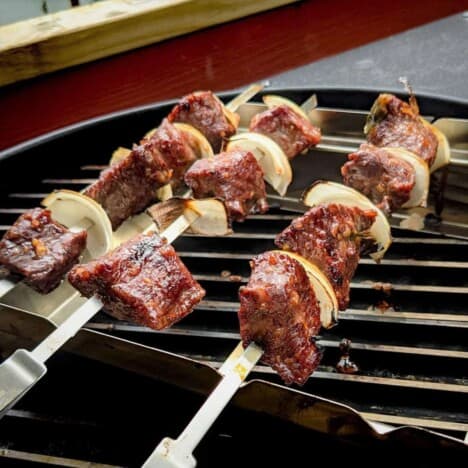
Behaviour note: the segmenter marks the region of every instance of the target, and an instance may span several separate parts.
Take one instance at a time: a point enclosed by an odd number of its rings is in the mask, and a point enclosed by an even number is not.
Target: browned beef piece
[[[281,233],[276,238],[275,243],[279,247],[299,254],[315,264],[326,274],[334,289],[338,302],[340,310],[345,310],[349,303],[349,296],[350,282],[355,272],[360,258],[361,236],[365,235],[373,223],[377,212],[372,210],[364,211],[356,207],[349,207],[341,205],[331,204],[313,207],[301,217],[297,218]]]
[[[268,208],[262,170],[252,153],[245,151],[231,151],[222,153],[213,158],[197,160],[186,173],[185,182],[193,191],[195,198],[218,197],[224,201],[230,220],[243,221],[249,214],[266,212]]]
[[[170,181],[173,171],[169,168],[154,142],[150,139],[139,146],[134,147],[130,154],[125,158],[102,172],[98,180],[84,191],[84,194],[97,201],[104,209],[108,215],[114,230],[118,228],[125,219],[132,215],[139,213],[155,200],[156,190]]]
[[[51,218],[51,213],[48,209],[36,208],[23,213],[5,234],[0,242],[0,263],[12,273],[21,275],[26,283],[35,290],[45,294],[56,288],[60,283],[63,277],[78,260],[86,245],[87,231],[82,231],[75,233],[71,231]]]
[[[181,122],[189,124],[196,128],[205,136],[212,146],[215,152],[220,152],[223,141],[227,139],[236,132],[236,127],[228,120],[223,112],[222,104],[211,91],[200,91],[184,96],[172,110],[168,117],[170,122]]]
[[[292,159],[300,153],[318,144],[321,138],[321,130],[313,125],[306,119],[292,110],[289,106],[282,105],[274,107],[254,116],[250,123],[250,131],[263,134],[274,140],[283,150],[288,158]]]
[[[152,136],[141,141],[141,144],[151,143],[156,147],[167,166],[173,171],[171,181],[172,187],[177,187],[183,179],[186,169],[198,158],[191,146],[191,140],[170,123],[166,118],[165,118]]]
[[[348,155],[348,161],[341,169],[342,176],[345,184],[357,190],[365,195],[380,208],[389,213],[399,208],[409,200],[411,191],[415,184],[415,170],[408,162],[393,156],[387,151],[370,144],[362,144],[356,152]]]
[[[155,233],[140,235],[128,241],[109,253],[89,263],[78,265],[70,271],[68,278],[71,284],[85,296],[90,297],[96,294],[102,301],[107,312],[118,319],[129,321],[158,330],[165,328],[180,320],[192,311],[205,295],[205,291],[195,280],[177,255],[172,246],[168,244]]]
[[[304,268],[295,260],[280,252],[266,252],[254,258],[251,262],[252,273],[247,285],[240,288],[240,309],[238,314],[240,325],[240,331],[244,346],[253,341],[264,349],[262,361],[271,366],[287,384],[296,383],[302,385],[319,364],[321,356],[313,340],[320,328],[320,309],[314,292]]]
[[[373,110],[379,109],[374,115],[375,121],[367,135],[368,141],[376,146],[387,147],[401,147],[410,151],[420,156],[431,166],[435,159],[438,146],[438,141],[434,133],[421,122],[418,109],[390,94],[380,94],[374,105]]]

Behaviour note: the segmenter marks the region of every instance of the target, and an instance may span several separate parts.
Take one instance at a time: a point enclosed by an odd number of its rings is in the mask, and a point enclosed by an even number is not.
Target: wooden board
[[[283,5],[293,3],[297,0],[111,0],[100,2],[0,27],[0,85],[6,84],[93,60],[146,45],[213,25],[218,24]]]

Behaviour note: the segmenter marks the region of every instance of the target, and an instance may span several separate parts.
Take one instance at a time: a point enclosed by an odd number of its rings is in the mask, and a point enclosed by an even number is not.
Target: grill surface
[[[350,309],[341,314],[339,326],[322,333],[319,343],[326,350],[321,365],[301,390],[348,404],[369,419],[396,425],[417,425],[446,433],[462,439],[468,430],[467,394],[468,390],[468,316],[466,312],[468,241],[393,228],[394,242],[380,266],[367,258],[362,259],[352,285]],[[244,223],[234,225],[235,234],[226,238],[204,238],[186,235],[176,241],[174,246],[185,263],[207,291],[207,296],[194,313],[172,328],[157,333],[129,323],[118,322],[101,312],[88,324],[88,328],[187,356],[218,367],[239,340],[237,316],[239,286],[247,280],[250,271],[248,261],[255,254],[274,248],[273,239],[296,215],[275,206],[267,215],[252,216]],[[57,188],[81,189],[96,179],[115,146],[129,145],[147,130],[157,125],[171,106],[163,105],[135,111],[90,123],[31,144],[0,156],[1,175],[0,230],[5,230],[24,209],[38,205],[43,196]],[[345,136],[354,148],[358,141],[343,130],[337,135],[325,132],[324,145],[310,156],[297,158],[296,173],[309,182],[321,178],[337,178],[334,167],[343,160],[343,151],[333,150],[330,144],[343,148]],[[7,417],[12,436],[0,438],[0,443],[14,446],[15,435],[25,421],[34,426],[43,418],[51,425],[70,411],[63,406],[61,414],[52,409],[43,386]],[[376,94],[321,91],[318,95],[319,104],[329,107],[338,105],[353,109],[368,109]],[[463,106],[423,97],[419,102],[425,115],[462,117],[468,115]],[[351,359],[359,365],[360,373],[353,375],[339,374],[334,370],[340,356],[338,345],[343,337],[353,340]],[[464,181],[454,175],[464,171],[464,141],[458,146],[461,164],[451,170],[450,176],[464,193]],[[282,383],[272,370],[260,364],[251,377]],[[309,91],[279,92],[300,102],[310,95]],[[58,369],[66,370],[69,357],[60,356],[53,362]],[[306,185],[296,180],[288,196],[294,198]],[[95,422],[87,409],[88,425],[109,424],[109,420]],[[46,378],[62,386],[53,369]],[[113,463],[134,463],[129,457],[114,458]],[[179,410],[189,418],[192,409],[188,403]],[[74,452],[68,444],[66,452],[68,458],[74,458]],[[317,162],[329,160],[322,170],[317,169]],[[222,421],[222,425],[234,417],[229,413]],[[308,158],[316,162],[306,171]],[[20,169],[25,163],[29,167],[26,175]],[[194,409],[199,402],[194,396],[191,403]],[[358,112],[356,116],[359,125],[363,115]],[[182,427],[174,424],[173,428],[176,434]],[[27,451],[34,452],[34,447],[25,447]],[[40,403],[36,408],[34,396]]]

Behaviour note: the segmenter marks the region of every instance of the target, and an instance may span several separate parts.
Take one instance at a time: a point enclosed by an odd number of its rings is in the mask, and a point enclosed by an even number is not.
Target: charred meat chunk
[[[191,146],[188,136],[180,131],[165,118],[161,124],[151,136],[141,141],[143,145],[149,141],[157,149],[168,167],[172,170],[171,184],[176,188],[183,179],[186,169],[198,158]]]
[[[362,144],[356,152],[348,155],[348,161],[341,169],[342,176],[345,184],[357,190],[365,195],[380,208],[389,213],[399,208],[409,200],[411,191],[415,185],[415,170],[407,161],[393,156],[387,151],[369,144]]]
[[[78,265],[70,271],[68,278],[71,284],[85,296],[90,297],[96,294],[102,300],[106,311],[117,319],[129,321],[158,330],[165,328],[180,320],[192,311],[205,295],[205,291],[195,280],[177,255],[172,246],[168,244],[155,233],[138,235],[100,258],[85,264]]]
[[[313,340],[320,328],[320,309],[306,272],[299,262],[277,251],[263,253],[251,261],[252,274],[247,285],[240,288],[240,309],[238,313],[240,325],[240,331],[244,347],[253,341],[264,349],[262,361],[272,367],[287,384],[296,383],[302,385],[319,364],[321,356]]]
[[[21,275],[28,286],[41,293],[48,293],[59,285],[63,277],[78,260],[86,245],[87,231],[73,232],[51,218],[51,213],[48,209],[35,208],[21,215],[0,241],[0,264],[12,273]]]
[[[295,112],[288,105],[280,105],[267,110],[254,116],[250,123],[250,131],[264,134],[276,142],[283,150],[288,158],[292,159],[300,153],[318,144],[321,138],[321,134],[320,129],[311,124],[308,120]]]
[[[390,94],[380,94],[374,104],[365,129],[368,141],[376,146],[385,147],[400,147],[412,152],[423,158],[430,167],[433,163],[437,154],[438,142],[437,138],[430,128],[424,125],[420,118],[419,111],[416,104],[409,104]]]
[[[97,201],[104,209],[108,215],[114,230],[118,228],[125,219],[142,211],[156,198],[156,190],[170,181],[173,171],[167,164],[153,141],[149,139],[139,146],[134,147],[130,154],[122,160],[102,172],[98,180],[85,190],[84,194]]]
[[[172,110],[168,117],[170,122],[181,122],[189,124],[196,128],[205,136],[212,146],[215,152],[220,152],[223,141],[226,140],[236,132],[236,127],[227,118],[223,110],[223,105],[219,99],[210,91],[199,91],[183,97],[179,102]]]
[[[323,271],[330,281],[334,289],[340,310],[345,310],[349,303],[349,296],[350,282],[356,270],[360,257],[361,237],[366,235],[376,216],[376,212],[372,210],[364,211],[359,208],[334,204],[314,206],[304,215],[296,219],[281,233],[277,236],[275,242],[280,248],[297,253],[316,265]]]
[[[238,150],[221,153],[213,158],[209,158],[197,160],[186,173],[185,182],[193,191],[195,198],[218,197],[224,201],[230,220],[243,221],[249,214],[266,212],[268,208],[262,170],[252,153],[247,151]]]

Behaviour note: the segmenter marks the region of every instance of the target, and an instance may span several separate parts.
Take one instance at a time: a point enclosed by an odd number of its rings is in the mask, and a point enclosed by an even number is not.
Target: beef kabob
[[[380,94],[374,103],[368,117],[364,130],[368,140],[358,150],[348,156],[349,161],[343,165],[341,170],[344,182],[367,196],[386,212],[390,213],[400,208],[426,207],[429,190],[430,174],[450,163],[450,151],[447,139],[436,127],[425,120],[419,113],[419,107],[411,88],[407,85],[410,96],[408,103],[390,94]]]
[[[391,242],[390,228],[383,212],[364,196],[352,189],[338,184],[318,183],[305,192],[303,201],[312,208],[278,235],[275,242],[281,250],[269,251],[255,257],[251,262],[252,273],[247,285],[240,288],[240,308],[238,312],[243,349],[241,345],[236,348],[222,367],[223,378],[185,429],[176,440],[164,438],[143,467],[161,466],[187,468],[197,465],[192,452],[248,374],[260,359],[277,371],[286,384],[304,384],[320,362],[321,354],[314,340],[321,327],[329,328],[335,324],[339,308],[343,310],[348,306],[350,282],[363,249],[369,250],[375,259],[381,259]]]
[[[184,209],[173,223],[158,236],[155,224],[142,233],[122,243],[117,247],[104,255],[87,263],[75,265],[68,274],[68,281],[82,294],[89,299],[79,307],[31,352],[24,349],[17,350],[0,365],[0,418],[46,373],[45,362],[86,324],[90,319],[104,307],[106,312],[120,320],[127,320],[156,329],[168,327],[190,313],[206,294],[203,289],[195,280],[169,244],[189,227],[198,232],[214,236],[230,233],[225,207],[219,200],[204,200],[186,200]],[[162,210],[158,215],[164,219],[165,214]]]
[[[241,133],[232,137],[226,142],[225,151],[211,158],[197,160],[186,173],[184,178],[185,182],[190,188],[194,197],[199,198],[210,196],[218,197],[224,201],[231,221],[243,221],[249,214],[263,213],[268,210],[265,188],[262,178],[267,182],[281,195],[285,194],[292,179],[292,171],[289,160],[317,144],[320,139],[320,130],[311,124],[302,108],[288,99],[271,95],[263,98],[271,109],[253,116],[250,125],[250,132]]]

